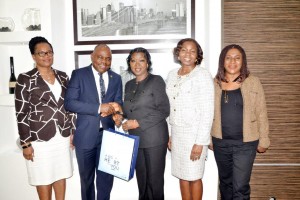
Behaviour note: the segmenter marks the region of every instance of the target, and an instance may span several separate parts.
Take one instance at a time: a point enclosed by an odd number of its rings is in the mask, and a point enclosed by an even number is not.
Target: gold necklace
[[[228,103],[229,102],[229,98],[227,92],[227,90],[224,90],[224,103]]]
[[[231,81],[229,79],[229,81],[226,79],[227,84],[229,82],[236,82],[241,78],[240,74],[239,76],[235,78],[235,79]]]

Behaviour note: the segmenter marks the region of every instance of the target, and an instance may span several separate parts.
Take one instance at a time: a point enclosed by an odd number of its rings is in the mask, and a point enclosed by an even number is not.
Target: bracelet
[[[29,144],[22,146],[22,149],[25,149],[32,146],[30,142]]]

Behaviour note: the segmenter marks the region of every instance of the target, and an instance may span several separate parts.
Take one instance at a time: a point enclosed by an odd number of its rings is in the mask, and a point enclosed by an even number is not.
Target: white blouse
[[[58,102],[62,91],[61,86],[57,80],[55,78],[54,83],[53,85],[44,80],[46,82],[54,96],[57,102]]]

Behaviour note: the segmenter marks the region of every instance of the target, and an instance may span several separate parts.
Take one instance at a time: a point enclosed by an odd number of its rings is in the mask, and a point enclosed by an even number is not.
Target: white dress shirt
[[[99,98],[100,105],[98,109],[98,113],[100,114],[102,100],[101,97],[100,80],[99,72],[95,70],[95,69],[92,65],[92,69],[95,80],[96,85]],[[104,80],[105,88],[105,92],[107,92],[108,85],[109,83],[108,72],[106,72],[102,74],[103,80]],[[101,120],[100,122],[100,127],[102,127]]]
[[[99,72],[95,70],[95,69],[92,65],[92,69],[95,80],[96,85],[98,94],[99,95],[99,99],[100,103],[102,103],[101,98],[101,94],[100,83],[99,78],[100,80]],[[107,92],[108,85],[109,83],[108,72],[106,72],[102,74],[105,86],[105,92]]]

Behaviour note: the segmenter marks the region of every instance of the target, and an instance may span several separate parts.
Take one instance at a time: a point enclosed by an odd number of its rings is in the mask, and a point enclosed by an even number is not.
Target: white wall
[[[0,103],[0,127],[3,127],[1,132],[0,161],[0,175],[1,179],[0,188],[0,199],[11,200],[21,199],[28,200],[38,199],[36,192],[34,187],[28,185],[26,168],[21,151],[16,145],[17,133],[13,105],[7,106]],[[75,66],[74,57],[74,51],[83,50],[91,50],[96,45],[86,45],[74,46],[73,31],[73,21],[72,0],[51,0],[51,10],[52,36],[51,41],[55,51],[55,60],[54,67],[61,70],[65,71],[70,75]],[[204,52],[204,59],[202,64],[209,69],[214,77],[217,70],[218,58],[221,48],[221,0],[196,0],[196,39],[200,44]],[[204,188],[204,200],[217,200],[217,170],[212,151],[209,151],[209,153],[203,180]],[[135,177],[129,183],[116,178],[111,197],[112,200],[133,199],[137,199],[138,193]],[[17,52],[27,51],[27,45],[22,46],[7,48],[0,47],[0,59],[2,54],[7,55],[11,53],[17,53],[18,61],[16,59],[16,74],[26,71],[32,67],[32,61],[27,59],[31,54]],[[172,200],[181,199],[178,180],[170,175],[170,156],[168,152],[167,159],[167,165],[165,175],[165,190],[166,200]],[[76,159],[74,157],[74,176],[67,181],[67,192],[66,199],[80,200],[80,185]],[[150,49],[165,48],[174,48],[176,44],[172,43],[161,43],[159,44],[144,44],[108,45],[113,49],[131,49],[140,46]],[[162,59],[160,63],[154,63],[155,71],[159,73],[159,69],[169,65],[176,66]],[[0,86],[0,95],[2,90],[7,88]],[[9,69],[5,69],[6,75]],[[7,52],[8,48],[11,52]]]

